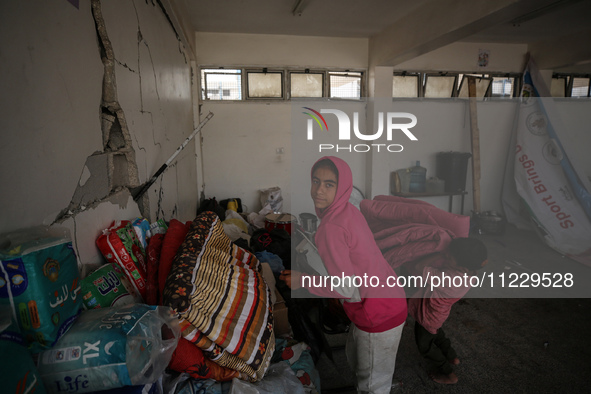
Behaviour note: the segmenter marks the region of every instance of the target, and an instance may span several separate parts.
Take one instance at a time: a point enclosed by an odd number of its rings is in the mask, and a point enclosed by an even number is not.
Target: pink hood
[[[330,277],[379,277],[381,283],[385,285],[387,276],[396,277],[395,272],[386,261],[376,243],[366,220],[358,209],[349,202],[353,186],[351,169],[345,161],[336,157],[328,156],[320,159],[329,159],[336,165],[338,172],[338,183],[335,197],[331,205],[324,209],[316,209],[316,214],[321,220],[315,238],[319,254]],[[358,288],[362,301],[346,300],[343,306],[351,321],[361,330],[369,332],[382,332],[402,324],[408,315],[404,290],[399,287],[379,287],[363,286]],[[334,298],[340,296],[326,287],[307,287],[311,293],[321,296]]]
[[[350,196],[353,188],[352,173],[348,164],[342,159],[332,156],[324,156],[318,160],[315,164],[322,160],[327,159],[333,162],[337,168],[338,172],[338,185],[336,195],[334,201],[330,206],[323,210],[316,208],[316,215],[321,219],[325,217],[342,211],[349,202]],[[312,169],[311,171],[311,178],[312,176]]]

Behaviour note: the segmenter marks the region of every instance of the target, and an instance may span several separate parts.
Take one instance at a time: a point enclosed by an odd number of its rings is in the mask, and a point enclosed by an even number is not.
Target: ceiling
[[[195,31],[237,33],[371,38],[399,23],[408,24],[407,18],[414,18],[417,29],[427,29],[442,20],[452,21],[474,5],[473,1],[461,0],[267,0],[177,0],[185,10],[187,20]],[[585,38],[585,45],[591,48],[588,38],[591,34],[591,0],[514,0],[512,5],[519,5],[503,15],[498,14],[495,18],[485,18],[481,24],[472,22],[469,29],[464,29],[464,36],[453,39],[458,41],[496,43],[540,44],[546,41],[559,45],[556,41],[563,37],[568,40]],[[591,57],[586,49],[577,59],[568,61],[573,65],[591,69]],[[447,15],[437,12],[429,12],[435,3],[449,5],[445,10]]]

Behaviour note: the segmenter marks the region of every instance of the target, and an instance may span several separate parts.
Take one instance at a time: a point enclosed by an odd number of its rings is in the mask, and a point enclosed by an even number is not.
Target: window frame
[[[422,87],[422,97],[429,99],[439,99],[443,97],[426,97],[425,95],[427,87],[428,80],[431,76],[433,78],[452,77],[454,78],[451,95],[448,98],[457,97],[458,89],[459,73],[451,72],[426,72],[423,74]]]
[[[591,97],[591,74],[571,73],[553,73],[552,79],[564,79],[567,81],[566,86],[565,97],[554,97],[557,98],[572,98],[572,91],[574,83],[574,78],[584,78],[589,80],[587,92],[587,96],[574,96],[574,98],[587,98]]]
[[[392,98],[395,100],[404,100],[421,98],[422,99],[439,99],[434,97],[425,97],[426,85],[429,77],[455,77],[455,86],[454,90],[448,98],[458,98],[464,76],[468,75],[483,79],[489,79],[491,82],[484,96],[479,99],[483,100],[496,99],[508,99],[518,97],[520,93],[523,82],[523,73],[510,73],[488,72],[489,73],[473,72],[441,71],[427,71],[405,70],[395,70],[392,77],[400,76],[417,75],[419,83],[418,89],[418,93],[416,97],[395,97],[392,92]],[[492,87],[494,82],[494,78],[512,78],[514,85],[511,96],[492,96]]]
[[[359,101],[363,99],[365,94],[365,72],[361,71],[349,69],[343,70],[326,69],[326,78],[327,90],[324,97],[333,100],[344,100],[348,101],[355,100]],[[331,79],[330,81],[331,75],[349,76],[348,73],[354,73],[360,75],[349,75],[352,77],[359,77],[359,84],[360,88],[359,97],[352,98],[346,97],[331,97],[332,92]]]
[[[213,101],[220,102],[239,101],[243,100],[244,95],[243,94],[244,74],[243,70],[239,68],[211,67],[203,67],[199,69],[200,97],[200,101]],[[208,75],[240,75],[240,100],[230,99],[226,100],[222,99],[212,99],[208,97],[207,82]],[[241,71],[238,73],[232,73],[228,72],[218,71],[216,70],[236,70]]]
[[[235,103],[240,102],[258,102],[265,101],[270,102],[313,99],[319,99],[321,98],[333,100],[362,101],[367,91],[367,72],[365,69],[349,68],[345,69],[337,68],[317,68],[289,67],[275,66],[271,67],[251,66],[224,66],[203,64],[198,66],[199,80],[199,98],[200,102],[214,102],[218,103],[227,102]],[[227,100],[211,99],[206,97],[206,75],[202,79],[203,70],[240,70],[241,82],[241,99]],[[248,73],[262,73],[265,69],[268,73],[275,72],[281,72],[282,93],[280,97],[250,97],[248,90]],[[293,98],[291,95],[291,74],[305,74],[307,73],[312,74],[322,74],[322,97],[297,97]],[[353,75],[359,77],[360,89],[360,96],[356,98],[352,98],[330,97],[330,77],[331,73],[353,73],[360,75]]]
[[[304,99],[314,99],[323,98],[327,97],[327,77],[326,70],[314,69],[294,69],[292,70],[288,70],[286,77],[287,83],[286,96],[286,100],[292,100],[292,84],[291,76],[294,74],[318,74],[322,75],[322,95],[319,97],[294,97],[297,100]]]
[[[285,75],[284,70],[280,69],[256,68],[251,69],[247,68],[248,69],[244,69],[245,77],[244,79],[245,81],[243,93],[243,100],[237,100],[235,101],[268,100],[285,100],[286,91],[285,88]],[[280,74],[280,85],[281,92],[279,97],[250,97],[249,82],[249,74]]]
[[[410,76],[418,78],[417,79],[417,96],[415,97],[403,97],[395,96],[393,95],[393,98],[400,99],[410,99],[422,97],[423,83],[423,77],[421,73],[419,72],[408,72],[404,71],[400,72],[395,71],[393,74],[393,79],[398,76],[407,77],[407,76],[412,77]],[[395,94],[394,93],[394,85],[393,87],[393,89],[392,94]],[[394,80],[393,82],[393,86],[394,84]]]

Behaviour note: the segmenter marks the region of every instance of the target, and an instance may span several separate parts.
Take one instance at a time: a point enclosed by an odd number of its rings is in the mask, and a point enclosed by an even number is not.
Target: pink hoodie
[[[320,159],[330,159],[338,169],[338,184],[335,198],[330,206],[321,210],[316,208],[316,214],[321,220],[315,239],[320,256],[330,276],[356,276],[368,278],[367,283],[372,276],[379,278],[379,284],[377,288],[370,286],[360,288],[361,302],[343,302],[344,309],[351,321],[360,329],[367,332],[382,332],[398,326],[406,320],[407,314],[406,296],[403,288],[387,286],[386,278],[390,277],[397,278],[395,273],[383,256],[364,217],[358,209],[348,201],[353,187],[351,169],[345,161],[336,157],[328,156]],[[307,287],[310,292],[320,296],[335,297],[335,293],[329,288]]]

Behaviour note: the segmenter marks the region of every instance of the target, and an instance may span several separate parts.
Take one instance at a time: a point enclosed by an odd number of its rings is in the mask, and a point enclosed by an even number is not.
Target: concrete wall
[[[79,9],[67,1],[50,1],[35,0],[26,2],[2,2],[0,9],[1,68],[0,145],[0,182],[4,191],[0,197],[0,233],[42,224],[55,224],[70,228],[82,264],[96,264],[103,261],[94,243],[100,232],[116,219],[131,219],[141,214],[153,222],[156,218],[190,220],[194,215],[198,200],[195,144],[189,144],[173,164],[148,192],[138,207],[128,189],[147,181],[193,130],[193,113],[190,62],[173,29],[157,2],[104,0],[100,1],[79,1]]]

